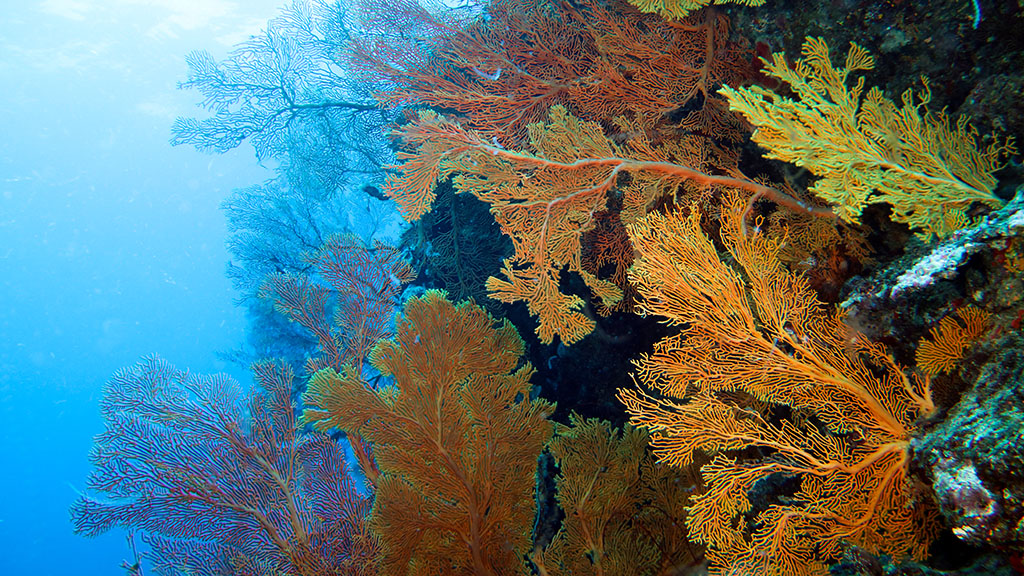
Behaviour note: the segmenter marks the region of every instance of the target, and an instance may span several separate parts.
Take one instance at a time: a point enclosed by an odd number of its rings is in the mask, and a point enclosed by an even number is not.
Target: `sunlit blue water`
[[[186,75],[184,56],[191,49],[204,48],[223,58],[231,45],[251,34],[277,13],[277,0],[236,3],[217,0],[53,0],[5,4],[0,12],[0,340],[0,547],[0,575],[120,574],[119,563],[129,555],[121,532],[91,541],[72,534],[67,511],[88,474],[91,439],[101,428],[98,409],[101,386],[113,371],[155,351],[177,365],[206,373],[227,370],[246,381],[246,374],[216,359],[216,352],[238,345],[243,337],[243,315],[232,303],[233,293],[223,273],[226,263],[224,217],[217,207],[231,189],[261,181],[269,175],[245,148],[223,156],[206,156],[186,147],[172,148],[167,144],[170,124],[177,115],[196,115],[195,95],[177,91],[174,85]]]

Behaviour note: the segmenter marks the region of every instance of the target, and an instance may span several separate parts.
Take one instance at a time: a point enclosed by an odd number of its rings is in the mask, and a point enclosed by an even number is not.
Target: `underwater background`
[[[199,46],[224,56],[233,44],[257,32],[278,11],[278,2],[49,2],[6,3],[0,21],[0,67],[5,78],[0,96],[0,247],[0,443],[7,458],[0,479],[5,496],[0,503],[0,535],[4,541],[0,574],[112,574],[129,553],[122,533],[90,541],[72,534],[67,514],[90,468],[87,458],[92,437],[102,429],[98,409],[102,386],[114,370],[157,351],[205,372],[229,371],[244,376],[245,371],[217,359],[216,352],[237,346],[244,336],[245,323],[226,277],[225,220],[218,207],[231,189],[263,180],[268,172],[247,153],[215,157],[168,145],[170,123],[179,115],[192,114],[195,100],[175,87],[187,71],[183,56]]]
[[[139,0],[50,0],[6,8],[0,19],[0,400],[3,450],[0,574],[406,574],[881,575],[1024,574],[1024,192],[1020,140],[1024,132],[1024,6],[1017,0],[854,1],[734,0],[381,0],[262,2]]]

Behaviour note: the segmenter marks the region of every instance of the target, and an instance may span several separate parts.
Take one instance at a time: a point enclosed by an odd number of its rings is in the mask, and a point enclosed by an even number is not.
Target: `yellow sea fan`
[[[686,16],[691,12],[710,5],[732,3],[750,6],[761,6],[766,0],[627,0],[644,13],[656,13],[667,19],[680,19]]]
[[[803,56],[793,68],[780,52],[767,65],[767,72],[787,84],[798,99],[790,99],[758,87],[722,88],[732,110],[740,111],[758,128],[751,139],[768,149],[767,157],[794,163],[819,177],[809,190],[832,204],[836,214],[847,222],[857,222],[867,204],[884,203],[892,206],[892,220],[907,224],[927,240],[935,236],[940,238],[969,223],[966,210],[975,202],[997,209],[1003,202],[994,195],[995,173],[1007,156],[1016,152],[1011,140],[997,141],[982,150],[977,145],[977,131],[962,117],[953,122],[943,113],[926,109],[931,95],[926,81],[920,93],[904,92],[900,107],[875,87],[866,91],[863,77],[848,85],[849,73],[874,68],[874,58],[863,48],[853,43],[842,68],[833,66],[825,40],[809,37],[803,47]]]

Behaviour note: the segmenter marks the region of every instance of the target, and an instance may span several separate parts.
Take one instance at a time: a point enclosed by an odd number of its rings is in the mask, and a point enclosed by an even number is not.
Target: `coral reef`
[[[721,89],[732,109],[739,111],[757,127],[751,139],[769,150],[767,157],[792,162],[818,177],[808,191],[832,204],[837,215],[847,222],[858,222],[865,207],[870,203],[891,204],[893,220],[914,228],[926,239],[945,236],[969,223],[965,212],[974,202],[997,208],[1002,202],[994,195],[995,173],[1004,159],[1015,152],[1012,141],[992,143],[984,149],[977,148],[977,132],[963,117],[953,122],[942,113],[927,110],[931,95],[927,82],[917,95],[911,89],[903,93],[900,108],[876,87],[864,92],[864,78],[848,86],[849,73],[874,69],[874,58],[862,47],[852,43],[842,68],[833,66],[825,40],[809,37],[802,50],[804,57],[792,65],[782,53],[774,54],[771,62],[765,61],[767,74],[785,83],[800,100],[791,99],[760,87]]]
[[[1024,298],[1021,271],[1015,269],[1013,263],[1014,251],[1024,237],[1024,188],[1005,207],[990,214],[973,226],[960,231],[944,241],[930,245],[918,244],[910,246],[906,254],[866,276],[853,279],[849,284],[843,306],[858,328],[870,337],[894,341],[917,341],[949,311],[965,304],[970,304],[1003,318],[1003,324],[1019,330],[1019,321],[1013,325]]]
[[[497,0],[430,6],[411,0],[367,0],[355,3],[296,2],[224,63],[195,52],[185,87],[199,89],[211,118],[176,122],[175,142],[221,151],[247,141],[284,167],[279,178],[228,203],[240,264],[232,273],[248,297],[259,285],[264,313],[292,321],[293,333],[263,320],[265,347],[305,361],[306,390],[298,407],[291,369],[275,360],[255,364],[258,386],[246,399],[223,379],[190,376],[154,361],[116,375],[102,406],[108,429],[97,439],[92,490],[115,498],[85,497],[73,511],[77,530],[91,535],[116,525],[143,530],[159,567],[168,573],[381,574],[765,575],[1006,573],[1023,552],[1024,342],[1024,171],[1012,143],[1024,130],[1017,103],[1024,54],[1019,5],[1012,1],[854,2],[655,0]],[[343,213],[339,194],[360,196],[409,223],[402,248],[379,241],[374,221],[367,236],[332,234],[363,215]],[[355,493],[346,460],[359,462],[367,494]],[[828,52],[851,45],[842,66]]]
[[[540,575],[549,576],[594,574],[650,576],[701,565],[704,549],[687,541],[684,525],[686,503],[690,494],[700,489],[700,480],[694,473],[657,465],[647,449],[648,434],[631,426],[617,431],[607,422],[571,415],[570,426],[560,428],[549,448],[561,471],[556,478],[558,503],[566,514],[557,533],[545,548],[536,550],[532,558]]]
[[[1024,552],[1024,442],[1020,433],[1024,426],[1024,338],[1019,332],[1008,334],[990,345],[990,360],[983,364],[971,388],[938,426],[930,430],[915,446],[915,451],[932,478],[943,515],[957,537],[974,545],[989,545],[1018,553]]]

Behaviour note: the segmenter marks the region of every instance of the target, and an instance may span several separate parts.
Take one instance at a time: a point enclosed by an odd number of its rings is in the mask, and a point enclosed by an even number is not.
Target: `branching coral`
[[[414,221],[430,209],[438,182],[451,177],[456,191],[472,194],[488,203],[502,231],[512,239],[516,254],[505,262],[501,276],[488,279],[487,286],[491,296],[505,302],[525,301],[539,322],[536,334],[547,344],[558,334],[567,345],[577,341],[592,331],[595,322],[584,314],[582,298],[561,292],[560,282],[563,269],[579,274],[593,293],[609,308],[621,299],[622,292],[615,284],[588,273],[581,265],[581,235],[593,229],[596,214],[606,210],[608,195],[624,173],[631,176],[630,185],[623,193],[622,221],[639,218],[657,198],[673,194],[681,186],[738,188],[773,199],[803,213],[814,210],[793,198],[767,186],[740,176],[708,174],[683,162],[679,146],[655,146],[640,133],[621,146],[606,136],[600,124],[578,120],[559,105],[551,109],[549,121],[528,126],[530,148],[521,151],[509,150],[454,122],[427,111],[420,112],[418,120],[394,132],[411,151],[399,153],[396,173],[389,177],[386,190],[407,218]]]
[[[647,576],[676,574],[685,567],[699,564],[703,559],[703,549],[687,542],[684,528],[685,506],[690,493],[699,486],[699,481],[692,472],[658,465],[647,448],[647,433],[632,427],[617,431],[607,422],[573,416],[571,426],[560,426],[549,447],[560,468],[557,498],[566,515],[559,530],[548,547],[535,551],[532,558],[542,576]]]
[[[303,417],[322,430],[337,428],[370,440],[380,471],[370,524],[381,537],[384,574],[486,575],[525,574],[524,556],[534,515],[534,477],[537,459],[553,428],[546,420],[554,405],[529,396],[532,367],[520,364],[524,344],[508,321],[497,322],[475,303],[451,304],[440,291],[429,291],[423,296],[407,301],[394,337],[375,346],[370,361],[383,375],[394,377],[394,386],[372,389],[348,366],[337,372],[329,367],[315,374],[304,397],[309,407]]]
[[[691,12],[715,4],[721,4],[730,2],[750,6],[761,6],[766,0],[629,0],[629,2],[644,12],[657,13],[668,19],[679,19],[686,16]]]
[[[908,474],[910,438],[917,418],[934,410],[926,382],[908,378],[882,347],[847,329],[840,312],[821,305],[803,278],[785,270],[778,260],[779,243],[743,226],[744,201],[734,195],[722,217],[722,241],[738,268],[725,264],[701,229],[699,212],[651,215],[628,228],[640,256],[630,274],[642,298],[636,305],[642,312],[664,317],[680,331],[656,344],[654,352],[637,361],[637,376],[643,387],[619,391],[634,423],[652,431],[652,446],[662,462],[687,467],[699,451],[715,456],[702,470],[707,491],[692,501],[687,520],[691,538],[707,545],[715,574],[826,575],[825,563],[839,555],[841,542],[848,541],[880,554],[923,556],[937,529],[934,513],[925,502],[915,502],[915,488]],[[749,531],[741,518],[753,509],[748,495],[757,482],[777,474],[799,478],[799,490],[782,502],[772,503],[760,512]],[[789,407],[791,418],[773,416],[772,406]],[[764,457],[749,458],[756,447]],[[765,406],[757,410],[747,400]]]
[[[86,488],[90,494],[79,499],[71,511],[76,532],[93,536],[117,527],[146,531],[154,565],[165,573],[261,575],[274,573],[302,576],[373,576],[377,550],[364,522],[370,502],[359,494],[348,475],[343,448],[324,434],[297,435],[294,410],[291,403],[292,373],[288,366],[264,361],[253,366],[256,384],[246,395],[236,382],[223,375],[201,376],[178,370],[156,356],[116,373],[105,388],[102,408],[106,430],[97,437],[91,458],[96,466]]]
[[[975,202],[995,208],[1003,204],[993,193],[996,181],[993,175],[1005,157],[1015,152],[1012,141],[995,142],[983,149],[977,148],[977,132],[963,116],[953,123],[944,113],[927,110],[931,95],[926,82],[921,93],[905,92],[899,107],[875,86],[865,94],[863,77],[851,87],[846,84],[850,73],[874,68],[874,58],[863,48],[853,43],[842,68],[833,67],[825,40],[809,37],[803,48],[803,57],[793,66],[778,52],[767,65],[767,73],[788,84],[799,100],[781,96],[757,86],[721,89],[732,109],[742,112],[757,128],[752,139],[769,150],[768,157],[795,163],[819,177],[810,190],[834,206],[835,213],[848,222],[857,222],[867,204],[882,203],[892,205],[894,220],[917,230],[926,239],[945,236],[969,223],[967,209]]]

